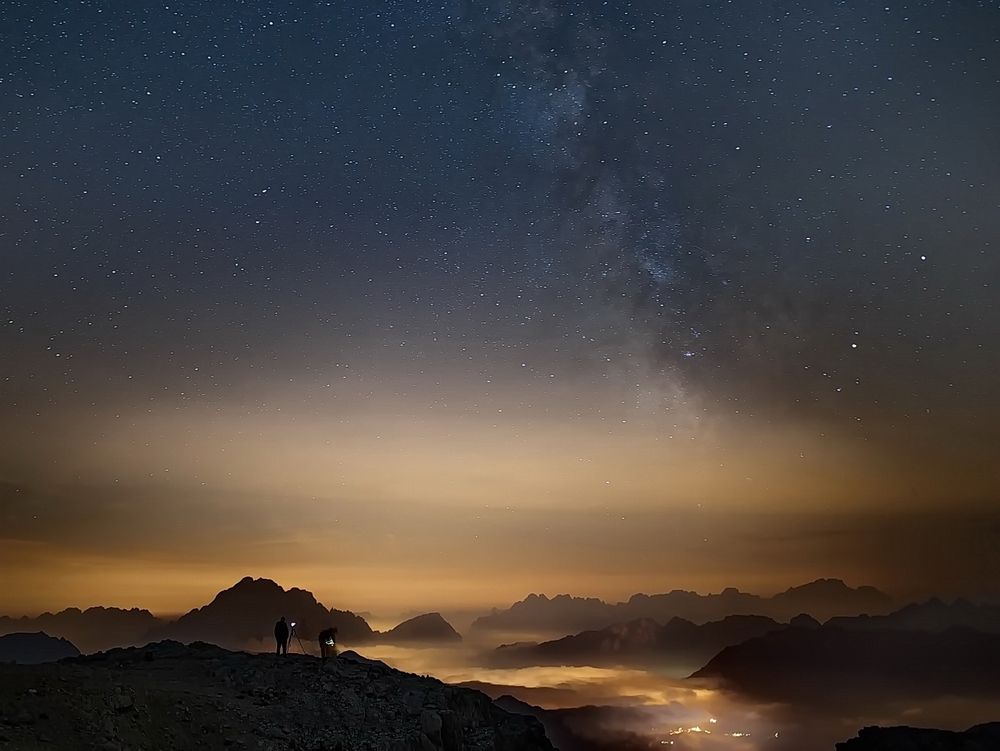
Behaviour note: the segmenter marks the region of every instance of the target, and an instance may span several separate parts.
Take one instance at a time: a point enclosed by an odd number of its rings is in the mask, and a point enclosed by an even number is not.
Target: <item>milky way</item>
[[[477,572],[487,572],[524,530],[549,530],[553,582],[580,582],[574,550],[599,540],[610,545],[604,590],[630,587],[629,576],[671,565],[680,582],[719,584],[763,546],[778,559],[759,562],[755,582],[825,571],[848,548],[859,555],[851,574],[896,581],[862,543],[828,550],[774,552],[760,522],[725,522],[728,512],[978,512],[995,502],[1000,318],[993,300],[1000,273],[1000,10],[987,2],[633,3],[571,2],[197,3],[184,0],[156,6],[7,2],[2,18],[0,200],[0,384],[2,512],[12,567],[44,559],[57,572],[74,556],[93,556],[88,571],[105,571],[140,553],[183,583],[208,570],[220,580],[255,563],[294,562],[290,575],[316,576],[325,539],[390,601],[395,568],[481,554]],[[669,558],[632,526],[608,529],[637,511],[654,514],[643,528],[681,535]],[[225,528],[228,544],[178,521],[195,514]],[[984,561],[978,553],[947,576],[959,588]],[[706,565],[715,533],[740,553]],[[783,526],[828,540],[823,523],[796,518]],[[571,529],[561,528],[567,509],[594,515]],[[406,520],[428,526],[419,542],[407,537]],[[146,518],[167,524],[169,541],[141,524]],[[954,546],[966,547],[965,522],[954,520]]]
[[[712,370],[725,398],[742,394],[738,381],[760,377],[778,401],[855,416],[900,411],[935,404],[962,380],[963,399],[990,398],[983,376],[997,362],[988,338],[996,332],[991,283],[996,280],[996,132],[1000,103],[995,85],[996,10],[983,4],[928,4],[877,7],[854,3],[830,3],[808,8],[785,4],[687,6],[535,3],[489,14],[470,3],[465,12],[491,40],[501,113],[537,142],[535,162],[548,173],[568,229],[565,245],[580,255],[579,279],[605,284],[608,298],[627,309],[626,325],[651,334],[653,348],[667,363]]]

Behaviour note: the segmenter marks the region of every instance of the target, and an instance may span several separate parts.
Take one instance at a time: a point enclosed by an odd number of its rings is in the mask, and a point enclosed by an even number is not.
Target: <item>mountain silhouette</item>
[[[153,634],[155,640],[170,639],[185,643],[202,641],[233,649],[245,649],[249,643],[272,638],[274,623],[283,615],[289,623],[296,622],[295,635],[303,640],[313,640],[321,630],[329,626],[338,628],[338,640],[345,643],[359,643],[373,639],[373,631],[363,619],[349,611],[329,610],[315,599],[313,593],[297,588],[285,589],[270,579],[245,577],[233,586],[218,593],[210,604],[192,610]]]
[[[821,622],[835,616],[868,613],[886,613],[893,607],[893,599],[873,586],[850,587],[840,579],[824,578],[802,585],[790,588],[769,598],[766,613],[782,620],[787,620],[798,614],[809,614]]]
[[[378,635],[378,641],[392,644],[411,643],[427,643],[460,642],[462,637],[440,614],[435,612],[416,616],[405,621],[388,631]]]
[[[57,661],[64,658],[81,656],[79,649],[66,639],[53,637],[41,632],[33,633],[13,633],[0,636],[0,663],[35,664]]]
[[[602,628],[617,622],[611,613],[614,607],[599,599],[574,597],[564,593],[551,598],[543,594],[530,594],[523,600],[516,602],[505,610],[494,610],[491,614],[477,618],[470,627],[475,630],[517,631],[531,633],[539,631],[566,633],[587,629]]]
[[[896,699],[945,695],[964,696],[1000,696],[1000,634],[990,634],[956,627],[942,632],[883,630],[852,630],[825,625],[819,628],[788,628],[763,635],[724,649],[691,677],[721,680],[726,687],[755,698],[799,704],[824,705],[862,703],[892,697]]]
[[[685,619],[675,618],[662,625],[648,617],[598,630],[592,630],[542,643],[504,645],[493,651],[493,662],[508,666],[551,665],[648,665],[671,663],[689,666],[702,664],[725,647],[787,626],[772,619],[760,616],[742,616],[738,615],[699,625]]]
[[[887,629],[929,631],[943,631],[953,627],[965,627],[989,633],[1000,633],[1000,605],[992,604],[975,604],[963,598],[947,603],[937,598],[933,598],[924,602],[907,605],[889,614],[874,616],[837,617],[830,620],[827,625],[856,630]]]
[[[816,619],[810,615],[802,613],[789,620],[789,626],[800,628],[819,628],[822,624]]]
[[[804,613],[822,621],[838,615],[877,614],[889,613],[893,600],[883,592],[868,586],[853,588],[838,579],[821,579],[792,588],[771,597],[764,597],[729,588],[717,593],[703,595],[692,591],[676,590],[661,594],[635,594],[625,602],[611,604],[598,599],[573,597],[565,594],[551,598],[533,593],[505,610],[496,610],[472,623],[472,629],[528,633],[550,632],[565,633],[602,629],[621,623],[648,618],[664,624],[677,617],[696,623],[719,620],[731,615],[759,615],[782,621]]]
[[[0,617],[0,633],[40,631],[69,639],[87,653],[166,640],[188,643],[200,641],[231,649],[252,649],[270,646],[274,623],[283,615],[289,623],[295,622],[295,636],[304,641],[308,639],[307,652],[320,631],[330,626],[337,628],[337,642],[348,645],[361,645],[381,641],[388,643],[433,643],[460,642],[462,637],[439,613],[428,613],[408,619],[386,632],[375,632],[363,617],[348,610],[328,609],[309,591],[298,588],[284,589],[271,579],[247,577],[219,592],[210,603],[191,610],[173,621],[159,619],[146,610],[93,607],[83,611],[73,608],[32,618]],[[299,645],[293,640],[291,648],[296,649]]]
[[[42,631],[50,635],[68,639],[84,653],[104,650],[119,646],[137,645],[148,641],[148,635],[157,628],[166,624],[147,610],[100,607],[91,607],[84,610],[70,608],[54,613],[47,612],[32,618],[27,617],[15,618],[4,616],[0,617],[0,634],[19,632]]]

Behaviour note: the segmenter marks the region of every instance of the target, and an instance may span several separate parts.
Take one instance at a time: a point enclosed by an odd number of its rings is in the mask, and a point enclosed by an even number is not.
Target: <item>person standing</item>
[[[283,615],[274,627],[274,635],[276,643],[276,655],[283,654],[287,654],[287,648],[289,637],[289,628]]]

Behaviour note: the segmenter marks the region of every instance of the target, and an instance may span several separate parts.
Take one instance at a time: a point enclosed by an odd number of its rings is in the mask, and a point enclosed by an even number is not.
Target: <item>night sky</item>
[[[994,2],[721,2],[509,0],[502,2],[4,2],[0,32],[0,568],[18,584],[0,594],[0,610],[18,613],[96,603],[182,610],[248,573],[312,589],[329,605],[366,609],[502,604],[534,590],[623,597],[635,591],[736,586],[765,593],[823,575],[900,593],[990,593],[1000,588],[1000,396],[1000,9]]]

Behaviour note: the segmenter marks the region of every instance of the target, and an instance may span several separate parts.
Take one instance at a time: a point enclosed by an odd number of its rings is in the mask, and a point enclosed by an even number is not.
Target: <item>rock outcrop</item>
[[[536,719],[507,713],[480,692],[444,684],[435,679],[407,674],[350,652],[321,664],[320,659],[299,655],[278,656],[230,652],[211,645],[162,642],[145,647],[117,650],[47,665],[28,666],[0,665],[0,738],[16,749],[160,749],[223,748],[265,751],[552,751],[553,747]]]

